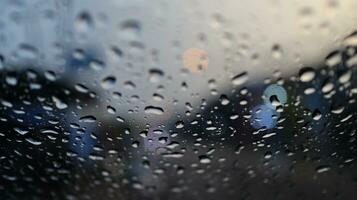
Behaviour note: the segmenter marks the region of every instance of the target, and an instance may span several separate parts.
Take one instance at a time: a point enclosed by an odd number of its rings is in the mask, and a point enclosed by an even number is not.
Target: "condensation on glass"
[[[357,102],[357,1],[353,0],[266,0],[228,0],[224,1],[206,0],[160,0],[154,1],[134,0],[130,1],[118,0],[1,0],[0,8],[0,199],[121,199],[125,200],[148,199],[158,200],[201,199],[357,199],[357,145],[356,138]]]

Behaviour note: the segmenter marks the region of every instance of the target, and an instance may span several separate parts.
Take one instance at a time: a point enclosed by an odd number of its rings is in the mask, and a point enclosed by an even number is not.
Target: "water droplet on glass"
[[[88,32],[93,26],[93,20],[91,16],[88,12],[81,12],[77,17],[74,25],[77,30],[77,31],[82,32]]]
[[[202,155],[198,157],[200,158],[199,159],[200,163],[204,164],[208,164],[211,163],[211,160],[208,156]]]
[[[232,78],[232,84],[236,86],[239,86],[244,84],[248,79],[248,74],[247,72],[243,72],[237,75]]]
[[[42,144],[42,142],[34,139],[32,138],[26,138],[25,140],[31,144],[37,146]]]
[[[314,111],[312,115],[312,116],[314,120],[318,120],[321,119],[322,115],[320,111],[316,109],[315,111],[314,109]]]
[[[183,128],[184,126],[184,122],[183,121],[180,121],[176,122],[176,128],[179,129]]]
[[[164,75],[163,71],[162,71],[159,69],[150,69],[149,72],[149,79],[150,81],[155,83],[160,81],[160,80]]]
[[[319,173],[321,173],[326,172],[330,170],[330,167],[328,166],[320,166],[316,168],[316,172]]]
[[[103,88],[104,89],[109,89],[113,88],[116,82],[116,78],[113,76],[108,76],[106,77],[102,80],[101,85]]]
[[[147,106],[146,108],[145,106],[145,113],[148,114],[160,115],[164,114],[164,110],[160,107],[151,106]]]
[[[15,127],[14,130],[21,135],[25,135],[30,131],[28,130],[23,128],[17,127]]]
[[[229,100],[227,96],[225,95],[221,95],[220,99],[219,99],[222,105],[228,105],[230,101]]]
[[[315,77],[315,73],[314,69],[309,67],[304,67],[306,68],[302,68],[299,73],[300,81],[304,82],[308,82],[312,81]]]
[[[327,93],[331,91],[332,89],[333,91],[334,85],[334,84],[330,82],[325,82],[327,83],[323,84],[322,88],[322,92],[325,93]]]
[[[52,96],[52,99],[55,104],[55,106],[59,109],[66,109],[68,106],[66,103],[57,97],[56,96]]]
[[[92,123],[93,123],[97,120],[96,119],[95,117],[91,115],[86,115],[88,116],[84,116],[79,119],[79,122]]]

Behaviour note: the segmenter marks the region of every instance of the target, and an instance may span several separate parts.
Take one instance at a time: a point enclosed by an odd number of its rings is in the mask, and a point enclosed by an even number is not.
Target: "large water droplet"
[[[232,84],[237,86],[242,85],[248,80],[248,74],[247,72],[243,72],[237,75],[232,78]]]
[[[145,113],[147,114],[151,114],[160,115],[164,114],[164,110],[160,107],[151,106],[147,106],[146,108],[145,106]]]
[[[103,88],[104,89],[109,89],[113,88],[116,82],[116,78],[113,76],[108,76],[106,77],[102,80],[101,85]]]
[[[313,80],[315,76],[315,72],[313,68],[307,67],[303,68],[302,68],[299,73],[300,81],[305,82],[309,82]]]

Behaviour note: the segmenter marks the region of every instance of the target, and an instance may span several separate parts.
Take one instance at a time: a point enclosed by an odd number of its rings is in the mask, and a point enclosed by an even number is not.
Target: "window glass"
[[[279,199],[357,199],[357,143],[356,138],[357,102],[357,0],[291,0],[249,0],[159,0],[155,1],[135,0],[1,0],[0,8],[0,199],[73,199],[173,200],[190,199],[194,200]]]

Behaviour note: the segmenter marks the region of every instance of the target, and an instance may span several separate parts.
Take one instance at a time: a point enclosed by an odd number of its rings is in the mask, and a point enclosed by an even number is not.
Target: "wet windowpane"
[[[270,0],[264,1],[224,0],[160,0],[154,1],[134,0],[130,1],[116,0],[1,0],[0,8],[0,199],[78,199],[169,200],[304,199],[357,199],[357,124],[357,1],[353,0]]]

